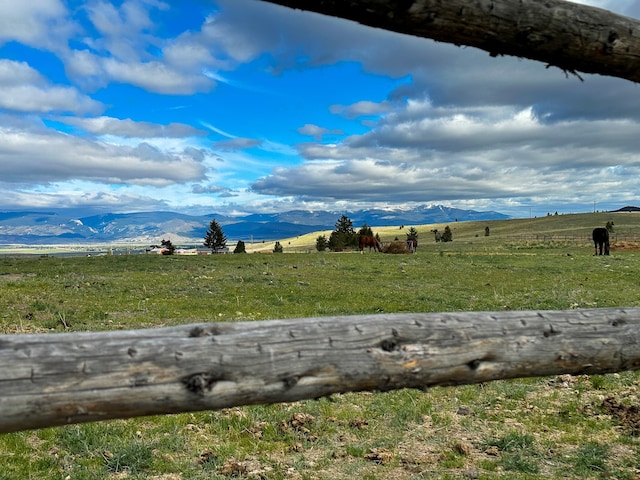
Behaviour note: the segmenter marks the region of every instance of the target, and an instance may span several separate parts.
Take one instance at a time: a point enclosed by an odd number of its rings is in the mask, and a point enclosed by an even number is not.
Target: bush
[[[383,253],[396,254],[407,254],[411,253],[406,243],[401,241],[392,241],[382,249]]]

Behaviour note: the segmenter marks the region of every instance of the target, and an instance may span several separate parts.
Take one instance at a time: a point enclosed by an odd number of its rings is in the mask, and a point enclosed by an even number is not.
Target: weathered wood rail
[[[579,72],[592,73],[622,78],[636,82],[640,82],[640,20],[623,16],[598,8],[562,0],[446,0],[262,0],[275,4],[355,21],[365,25],[453,44],[475,47],[489,52],[492,56],[505,55],[520,57],[543,62],[575,74]]]
[[[479,383],[499,379],[560,374],[591,374],[640,369],[640,308],[612,308],[591,310],[424,313],[317,318],[231,323],[204,323],[156,329],[126,331],[0,336],[0,433],[98,420],[215,409],[234,406],[312,399],[340,392],[385,390]]]

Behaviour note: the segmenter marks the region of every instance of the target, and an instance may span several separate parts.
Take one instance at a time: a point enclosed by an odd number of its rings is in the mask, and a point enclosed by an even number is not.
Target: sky
[[[255,0],[48,0],[28,1],[0,0],[0,211],[78,208],[88,211],[118,213],[163,210],[197,215],[267,213],[297,209],[347,211],[371,208],[406,208],[433,204],[483,211],[492,210],[516,217],[609,210],[640,203],[640,85],[620,79],[582,74],[583,81],[542,63],[509,57],[491,58],[488,53],[358,25],[348,21],[290,9]],[[640,19],[640,0],[592,0],[581,2]]]

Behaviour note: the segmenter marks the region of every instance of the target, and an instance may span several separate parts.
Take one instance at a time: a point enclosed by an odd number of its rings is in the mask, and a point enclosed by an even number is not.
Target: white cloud
[[[524,197],[565,197],[589,202],[598,191],[613,189],[626,196],[634,189],[630,187],[624,193],[621,186],[640,171],[640,139],[637,135],[640,123],[629,120],[566,121],[549,124],[540,121],[530,109],[520,111],[503,107],[489,108],[434,108],[427,102],[408,101],[405,109],[396,108],[394,112],[382,118],[377,127],[363,135],[350,137],[338,144],[307,143],[299,146],[300,152],[307,160],[304,164],[287,168],[281,167],[252,184],[253,192],[269,195],[301,198],[330,202],[345,198],[357,202],[372,202],[383,199],[388,202],[427,202]]]
[[[124,137],[144,138],[165,137],[183,137],[204,135],[205,132],[198,130],[190,125],[175,123],[164,125],[147,122],[141,122],[130,119],[121,119],[105,116],[90,118],[66,117],[58,117],[61,122],[78,127],[85,131],[98,135],[110,135]]]
[[[20,1],[4,0],[0,2],[0,45],[11,40],[35,47],[42,47],[54,50],[61,48],[76,28],[67,18],[67,11],[63,3],[57,0]]]
[[[45,113],[56,112],[95,113],[101,111],[104,107],[98,102],[82,94],[72,87],[53,85],[38,72],[26,63],[10,60],[0,59],[0,88],[3,92],[0,96],[0,108],[12,111]]]
[[[299,128],[298,132],[303,135],[313,136],[315,140],[320,141],[326,135],[342,135],[345,133],[339,129],[329,129],[321,127],[311,124],[305,124],[304,126]]]
[[[106,212],[121,211],[131,212],[138,211],[147,211],[165,208],[169,208],[169,205],[156,198],[131,192],[121,191],[115,193],[104,189],[103,185],[86,182],[75,182],[68,185],[53,184],[49,189],[5,189],[0,182],[0,202],[5,208],[13,210],[26,209],[40,209],[79,208],[93,210],[101,210]]]
[[[189,94],[208,90],[214,85],[206,76],[202,75],[195,76],[188,73],[186,75],[179,71],[171,68],[164,63],[157,61],[138,63],[124,62],[113,59],[103,59],[101,63],[104,71],[111,80],[139,86],[151,92],[167,94]]]
[[[142,143],[134,147],[113,145],[46,131],[32,132],[14,130],[10,128],[0,127],[0,162],[3,166],[2,181],[6,183],[25,184],[40,184],[72,179],[82,179],[114,184],[123,183],[160,186],[169,184],[189,182],[203,178],[205,170],[200,160],[187,151],[179,153],[166,153],[148,144]]]
[[[370,116],[377,115],[388,112],[392,109],[392,105],[390,101],[376,102],[363,100],[349,106],[339,105],[334,105],[330,107],[330,111],[335,114],[341,115],[351,119],[363,116]]]

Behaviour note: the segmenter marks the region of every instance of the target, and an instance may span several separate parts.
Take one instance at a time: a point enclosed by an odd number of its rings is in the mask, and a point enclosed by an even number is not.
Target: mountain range
[[[364,223],[371,226],[414,225],[460,221],[505,219],[510,217],[493,211],[481,212],[442,206],[423,205],[412,209],[377,209],[339,212],[296,210],[271,214],[253,214],[241,216],[209,215],[194,216],[172,212],[116,213],[83,215],[81,211],[68,209],[41,211],[22,211],[0,212],[0,244],[17,244],[30,245],[133,242],[150,244],[159,243],[161,239],[169,239],[175,244],[200,244],[211,221],[215,219],[222,228],[229,242],[240,240],[267,241],[286,238],[321,230],[333,230],[337,221],[343,214],[351,219],[356,230]]]

